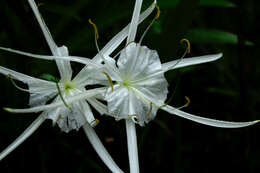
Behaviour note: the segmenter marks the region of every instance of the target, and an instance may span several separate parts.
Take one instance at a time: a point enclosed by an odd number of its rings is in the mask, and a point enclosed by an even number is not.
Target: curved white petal
[[[0,47],[1,50],[3,50],[11,52],[22,55],[35,58],[49,60],[57,60],[72,61],[80,63],[87,65],[89,65],[96,68],[100,68],[102,67],[101,65],[96,63],[89,59],[84,57],[72,56],[53,56],[41,55],[29,53],[21,51],[8,48]]]
[[[84,116],[85,120],[87,120],[87,122],[91,124],[94,120],[95,122],[95,119],[93,114],[89,105],[85,100],[81,100],[80,102],[79,100],[80,108],[81,111]]]
[[[117,165],[112,158],[108,152],[105,148],[100,140],[92,127],[87,123],[83,126],[83,128],[91,144],[99,156],[102,160],[113,173],[123,173],[123,172]]]
[[[162,64],[162,68],[165,72],[169,70],[175,69],[188,66],[193,65],[204,63],[205,63],[217,60],[223,56],[222,52],[217,54],[207,55],[195,57],[180,59],[172,61]]]
[[[50,88],[50,89],[43,92],[39,92],[33,93],[30,94],[29,104],[32,108],[32,106],[42,105],[44,104],[51,99],[57,95],[57,87],[56,89],[54,88]],[[34,90],[36,89],[31,89],[33,88],[29,85],[30,90]]]
[[[80,87],[84,87],[88,85],[98,84],[105,85],[106,87],[107,83],[109,86],[108,80],[105,74],[103,73],[105,70],[102,71],[101,69],[99,70],[98,70],[95,68],[89,66],[85,66],[73,79],[72,82],[76,85]]]
[[[118,86],[119,85],[114,85],[114,91],[112,92],[108,92],[106,95],[105,100],[107,100],[107,103],[109,114],[114,115],[116,119],[128,118],[129,112],[129,92],[127,88],[123,88]]]
[[[67,47],[64,46],[60,47],[57,46],[50,33],[48,28],[45,23],[42,17],[34,0],[28,0],[29,3],[33,11],[40,26],[46,40],[50,48],[53,55],[56,56],[68,56],[68,52]],[[61,76],[61,80],[70,80],[72,75],[72,71],[71,66],[69,61],[57,60],[55,60],[59,70]]]
[[[128,151],[129,161],[130,169],[130,173],[139,173],[139,166],[138,153],[137,140],[136,133],[135,124],[132,120],[128,119],[125,120],[126,124],[127,137]]]
[[[51,50],[54,55],[56,54],[56,51],[58,47],[54,41],[44,21],[38,9],[37,5],[36,5],[34,0],[28,0],[29,3],[33,11],[40,26],[46,40]]]
[[[247,122],[235,122],[223,121],[212,119],[202,117],[193,115],[182,111],[168,105],[166,106],[162,106],[164,107],[160,108],[170,113],[196,122],[210,126],[224,128],[239,128],[243,127],[250,126],[259,122],[259,120]]]
[[[138,22],[141,9],[142,4],[142,0],[136,0],[134,10],[131,21],[128,35],[127,40],[127,44],[135,40],[135,38],[137,30]]]
[[[38,129],[40,125],[44,122],[45,118],[41,115],[35,120],[34,121],[34,122],[13,142],[3,151],[0,154],[0,161],[5,157],[11,152],[15,149],[23,142],[34,132]]]
[[[63,105],[55,108],[48,111],[44,112],[46,117],[53,120],[53,122],[56,122],[61,129],[63,131],[67,133],[72,130],[79,130],[79,128],[83,126],[86,122],[87,121],[90,123],[94,121],[95,120],[92,112],[90,109],[90,108],[85,100],[80,100],[80,101],[72,103],[70,106],[71,106],[71,109],[68,108]],[[56,99],[59,100],[61,99]]]
[[[107,102],[108,115],[112,116],[118,120],[123,119],[129,119],[133,117],[134,116],[136,116],[138,120],[137,123],[142,126],[144,125],[144,122],[148,122],[150,120],[154,118],[157,110],[155,107],[150,110],[151,109],[150,102],[148,102],[135,92],[129,88],[119,87],[117,85],[112,93],[111,91],[107,93],[105,99]]]
[[[46,110],[55,108],[63,105],[64,107],[64,103],[62,101],[58,101],[60,102],[57,102],[45,105],[33,107],[31,108],[19,109],[7,108],[3,108],[7,111],[13,113],[29,113],[38,112]],[[89,90],[85,92],[83,92],[81,93],[70,97],[65,99],[67,104],[70,104],[77,101],[88,98],[88,97],[92,97],[96,95],[103,94],[105,92],[105,88],[98,88],[96,89]]]
[[[149,94],[138,91],[140,90],[135,89],[135,92],[145,99],[151,102],[158,107],[163,110],[167,111],[168,113],[176,115],[199,123],[211,126],[225,128],[237,128],[249,126],[255,124],[259,122],[260,120],[251,121],[247,122],[234,122],[224,121],[206,118],[198,116],[193,115],[182,111],[176,108],[164,104],[164,102],[157,99],[153,97]]]
[[[48,88],[49,86],[53,86],[53,83],[45,80],[43,80],[29,76],[12,70],[4,67],[0,66],[0,73],[4,75],[8,76],[16,80],[18,80],[22,82],[27,84],[30,83],[40,83]]]
[[[102,103],[95,98],[91,98],[87,99],[87,100],[91,106],[93,106],[95,109],[96,110],[102,115],[104,114],[108,114],[108,110],[106,105]]]
[[[162,77],[163,73],[161,70],[162,66],[161,65],[160,59],[157,52],[155,50],[151,50],[145,46],[140,46],[140,44],[132,43],[126,47],[125,51],[122,52],[119,59],[118,60],[118,64],[117,62],[121,75],[122,76],[123,76],[134,82],[139,80],[139,78],[142,82],[144,78],[146,78],[151,75],[156,74],[159,72],[161,72],[160,74]]]
[[[55,59],[57,65],[61,76],[61,81],[64,81],[69,80],[70,82],[72,75],[72,69],[70,63],[70,61],[66,60],[67,59],[63,60]],[[67,57],[69,56],[68,50],[66,46],[62,46],[57,49],[57,53],[56,54],[52,54],[56,56]]]
[[[49,99],[53,98],[57,93],[57,89],[55,83],[44,80],[43,80],[26,75],[12,70],[8,69],[4,67],[0,66],[0,73],[1,73],[12,78],[20,81],[28,85],[29,87],[30,97],[29,104],[32,106],[38,105],[46,103]]]

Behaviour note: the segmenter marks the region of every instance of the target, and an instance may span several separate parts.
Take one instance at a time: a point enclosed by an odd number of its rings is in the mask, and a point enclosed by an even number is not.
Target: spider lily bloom
[[[162,109],[172,114],[203,124],[216,127],[229,128],[237,128],[252,125],[260,121],[242,122],[233,122],[221,121],[197,116],[184,112],[177,108],[164,104],[167,97],[168,89],[167,91],[168,83],[164,76],[164,73],[170,70],[191,65],[217,60],[223,55],[221,54],[209,55],[177,60],[162,64],[161,63],[158,54],[155,50],[151,50],[145,46],[141,46],[141,42],[147,30],[146,30],[139,43],[134,43],[137,27],[137,21],[140,11],[142,3],[142,0],[136,0],[135,6],[128,36],[126,48],[122,52],[117,62],[117,66],[112,67],[114,73],[116,72],[120,78],[109,92],[107,93],[106,98],[110,115],[115,115],[117,119],[126,119],[126,123],[128,140],[128,152],[131,172],[135,173],[139,172],[138,155],[136,141],[136,132],[134,123],[138,123],[142,126],[145,122],[147,123],[156,116],[157,109]],[[187,51],[189,53],[189,43]]]
[[[203,124],[216,127],[225,128],[236,128],[250,126],[260,121],[240,122],[235,122],[221,121],[197,116],[181,111],[180,108],[176,108],[165,104],[168,92],[167,88],[168,84],[164,76],[164,73],[170,70],[197,64],[214,61],[222,57],[222,53],[182,59],[180,59],[165,63],[161,63],[157,52],[148,48],[145,46],[141,46],[142,39],[146,32],[146,30],[139,43],[134,43],[137,28],[138,20],[142,2],[142,0],[137,0],[135,6],[127,40],[127,45],[121,52],[117,64],[113,61],[105,61],[107,73],[115,82],[115,84],[111,86],[106,94],[105,101],[107,99],[109,115],[114,116],[117,120],[122,119],[126,119],[126,124],[128,144],[128,151],[130,166],[130,173],[139,173],[138,153],[136,136],[135,123],[136,123],[142,126],[146,123],[155,118],[158,109],[163,109],[169,113]],[[187,52],[189,52],[189,42],[186,40],[188,44]],[[76,59],[70,58],[71,61],[77,61]],[[85,64],[88,64],[87,59]]]
[[[89,84],[89,78],[90,74],[89,72],[93,71],[93,67],[100,67],[95,63],[100,63],[103,61],[103,56],[108,59],[106,62],[110,60],[113,61],[109,56],[121,43],[127,36],[128,31],[130,26],[128,25],[120,32],[109,42],[106,45],[93,59],[93,61],[89,61],[85,64],[90,65],[82,69],[80,73],[72,80],[72,84],[70,80],[60,80],[67,82],[73,86],[74,86],[73,81],[84,86]],[[51,49],[54,56],[46,56],[36,55],[28,53],[1,47],[0,49],[32,57],[51,60],[55,59],[57,64],[59,68],[62,72],[66,73],[67,71],[61,68],[65,66],[68,70],[72,72],[68,60],[73,58],[68,57],[66,46],[57,50],[57,47],[50,34],[47,27],[42,20],[37,8],[33,1],[29,1],[30,5],[31,5],[40,24],[46,39]],[[96,140],[90,140],[93,146],[99,147],[98,153],[103,160],[110,168],[114,172],[121,172],[117,167],[98,139],[93,130],[88,124],[83,127],[89,138],[95,138]],[[20,144],[37,129],[40,125],[46,118],[40,115],[27,129],[22,135],[18,138],[5,150],[0,154],[0,160],[3,158]],[[53,109],[57,108],[58,106],[62,106],[68,109],[66,105],[71,103],[68,99],[75,97],[78,100],[83,99],[84,94],[79,96],[72,96],[67,99],[66,98],[66,102],[60,102],[56,102],[51,105],[42,105],[28,109],[21,110],[13,109],[6,109],[9,111],[19,113],[32,112],[36,112]],[[102,104],[96,100],[88,99],[88,102],[92,102],[92,106],[96,108],[101,114],[106,112],[106,106]],[[142,22],[154,9],[154,5],[152,5],[140,15],[138,23]],[[86,58],[74,57],[73,61],[86,63],[87,59]],[[7,73],[5,70],[10,71],[6,69],[2,69],[4,74],[8,74],[12,77],[18,79],[16,75]],[[60,50],[63,50],[65,54],[55,53]],[[28,80],[28,84],[30,84],[32,80]],[[66,74],[71,77],[71,73]],[[90,95],[85,95],[85,97],[90,97]],[[72,88],[70,86],[63,88]],[[53,82],[53,89],[55,86]],[[21,81],[26,82],[24,79]],[[99,55],[102,54],[104,56]],[[67,61],[60,61],[65,60]]]
[[[72,69],[68,60],[55,60],[59,70],[61,78],[60,82],[53,82],[35,78],[19,73],[3,67],[0,67],[0,73],[1,73],[9,77],[17,88],[30,93],[30,98],[29,105],[38,107],[36,106],[45,107],[40,111],[44,111],[40,115],[19,137],[0,154],[0,160],[1,160],[24,141],[28,137],[43,123],[45,119],[52,119],[54,124],[58,124],[62,131],[68,132],[74,129],[78,130],[83,125],[84,130],[92,145],[100,157],[112,172],[122,172],[113,160],[102,144],[95,132],[91,126],[95,126],[98,122],[94,117],[89,105],[90,103],[101,114],[106,113],[106,107],[94,97],[98,97],[104,92],[104,88],[95,89],[87,91],[86,90],[84,85],[96,83],[91,80],[83,83],[81,76],[71,80],[72,74]],[[37,6],[33,0],[28,0],[29,3],[38,21],[49,46],[53,55],[59,57],[68,57],[68,51],[65,46],[59,47],[56,45],[48,29],[40,15]],[[14,83],[13,79],[18,80],[27,84],[30,89],[23,89],[19,87]],[[72,96],[77,96],[81,99],[76,102],[69,101]],[[47,101],[53,99],[52,103],[53,107],[43,106]],[[5,110],[12,112],[11,108]],[[86,75],[84,79],[87,79]],[[82,99],[81,97],[85,95]],[[92,74],[88,74],[88,76]]]

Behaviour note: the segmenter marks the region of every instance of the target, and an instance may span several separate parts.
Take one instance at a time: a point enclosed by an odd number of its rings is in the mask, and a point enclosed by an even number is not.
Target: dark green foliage
[[[59,82],[59,79],[55,77],[50,74],[43,74],[39,77],[46,80],[51,81],[56,83]]]

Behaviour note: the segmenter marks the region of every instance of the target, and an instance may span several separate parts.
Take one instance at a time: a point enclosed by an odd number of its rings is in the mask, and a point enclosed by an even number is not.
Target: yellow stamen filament
[[[155,6],[157,10],[157,13],[155,17],[156,21],[160,16],[160,12],[161,13],[160,9],[157,3],[154,3]]]
[[[181,109],[185,107],[188,107],[191,101],[190,101],[189,97],[185,96],[185,98],[187,102],[186,104],[180,107],[176,108],[177,109]],[[165,104],[164,104],[158,107],[160,109],[168,105],[167,103]]]
[[[107,74],[109,73],[103,72],[106,76],[110,84],[112,91],[113,92],[114,91],[114,87],[111,77]]]
[[[152,21],[148,26],[141,37],[140,41],[139,42],[140,45],[144,37],[156,19],[157,20],[159,18],[161,11],[160,13],[160,9],[158,5],[156,4],[158,3],[153,3],[151,4],[155,6],[157,10],[157,14],[156,15]]]
[[[88,22],[93,26],[95,33],[95,34],[97,41],[99,37],[98,30],[96,24],[91,21],[91,19],[89,19]]]
[[[185,38],[181,40],[180,43],[184,43],[184,41],[187,45],[187,52],[189,55],[191,48],[191,47],[190,43],[188,39]]]
[[[146,117],[149,117],[152,111],[152,102],[150,102],[149,106],[150,105],[149,111],[146,113]]]
[[[25,89],[18,86],[15,82],[10,74],[9,74],[5,76],[8,78],[6,79],[10,80],[13,85],[18,89],[25,92],[31,92],[27,89]]]

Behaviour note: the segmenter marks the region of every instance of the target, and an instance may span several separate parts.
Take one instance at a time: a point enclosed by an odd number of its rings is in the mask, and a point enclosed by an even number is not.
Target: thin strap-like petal
[[[108,114],[108,110],[106,105],[99,101],[95,98],[90,98],[86,100],[92,105],[90,106],[93,106],[95,109],[96,110],[102,115],[104,114]]]
[[[53,55],[58,56],[68,56],[68,52],[66,46],[58,47],[52,37],[50,32],[43,19],[34,0],[28,0],[29,3],[34,13],[42,31],[47,42]],[[70,80],[70,79],[72,75],[72,71],[71,66],[69,61],[57,60],[55,60],[59,70],[61,77],[62,80]]]
[[[29,84],[27,83],[42,83],[44,85],[49,86],[53,86],[53,83],[45,80],[43,80],[29,76],[12,70],[4,67],[0,66],[0,73],[4,75],[8,76],[16,80],[20,80],[19,81]]]
[[[147,101],[149,101],[160,108],[160,109],[164,110],[169,113],[172,114],[179,116],[183,118],[188,119],[192,121],[196,122],[210,126],[224,128],[239,128],[253,125],[259,122],[260,122],[260,120],[251,121],[247,122],[234,122],[218,120],[207,118],[202,117],[193,115],[180,110],[171,106],[164,104],[162,101],[158,100],[155,98],[150,97],[144,94],[138,90],[133,88],[134,92]]]
[[[109,56],[122,42],[127,36],[127,35],[129,31],[130,24],[129,24],[115,36],[109,41],[101,51],[101,53],[105,56]],[[156,6],[152,5],[142,13],[139,18],[139,25],[144,20],[151,14],[155,7]],[[102,58],[98,55],[96,55],[94,59],[100,59]]]
[[[13,113],[34,113],[54,108],[64,105],[65,104],[61,101],[59,101],[50,104],[38,106],[33,107],[29,108],[22,109],[4,108],[7,111]],[[106,90],[106,88],[104,87],[102,88],[100,88],[89,90],[85,92],[83,92],[74,96],[72,96],[68,98],[66,98],[66,102],[67,104],[71,104],[73,102],[88,98],[88,97],[92,97],[96,95],[103,94]]]
[[[83,126],[83,128],[91,144],[99,156],[102,160],[113,173],[123,173],[123,171],[119,168],[110,155],[103,145],[99,138],[92,127],[87,123]]]
[[[210,126],[224,128],[239,128],[253,125],[259,122],[259,120],[247,122],[235,122],[223,121],[212,119],[202,117],[193,115],[180,110],[175,108],[168,105],[166,106],[162,106],[164,107],[160,108],[170,113],[190,120],[193,121]]]
[[[135,38],[137,30],[138,22],[141,9],[142,4],[142,0],[136,0],[134,10],[131,21],[129,31],[127,40],[127,44],[135,40]]]
[[[34,1],[35,0],[28,0],[29,3],[35,15],[40,26],[42,31],[49,46],[53,55],[57,55],[56,50],[57,52],[58,47],[54,41],[43,19],[44,18],[42,18],[37,6]]]
[[[0,161],[5,157],[11,152],[15,149],[23,142],[33,133],[35,132],[44,121],[45,120],[44,116],[40,115],[22,134],[11,144],[3,151],[0,154]]]
[[[131,119],[127,119],[125,120],[126,126],[127,137],[128,151],[129,161],[130,169],[130,173],[139,173],[139,164],[138,155],[137,140],[136,133],[135,124]]]
[[[218,54],[207,55],[195,57],[187,58],[185,58],[181,60],[176,60],[172,61],[162,64],[162,68],[165,73],[166,71],[179,68],[189,66],[198,64],[205,63],[217,60],[222,57],[223,54],[222,53],[218,53]]]
[[[0,49],[6,51],[22,55],[39,59],[50,60],[54,60],[58,59],[60,60],[71,61],[81,63],[87,65],[89,65],[93,67],[98,68],[102,66],[94,62],[90,59],[84,57],[72,56],[55,56],[41,55],[29,53],[17,50],[16,50],[9,48],[0,47]]]

